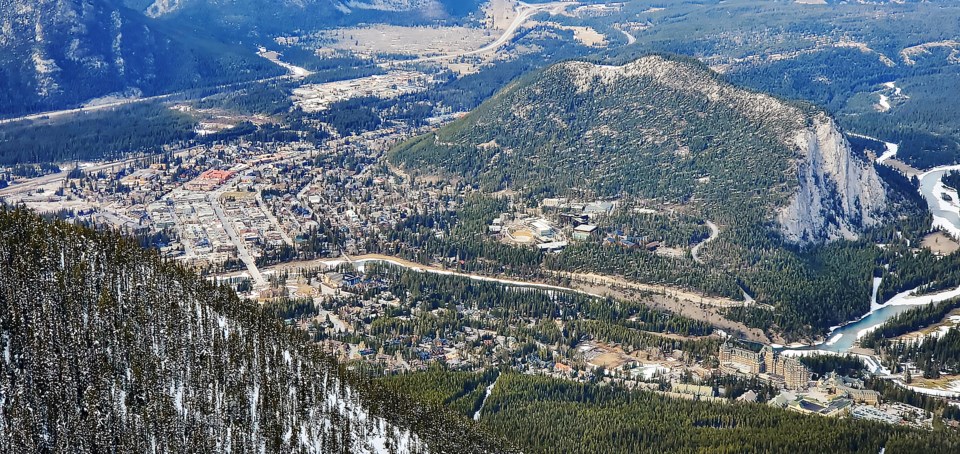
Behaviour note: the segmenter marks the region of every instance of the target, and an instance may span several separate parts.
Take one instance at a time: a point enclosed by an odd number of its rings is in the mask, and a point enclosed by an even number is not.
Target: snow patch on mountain
[[[154,3],[147,7],[145,14],[152,18],[157,18],[167,14],[174,12],[180,8],[182,3],[180,0],[155,0]]]
[[[352,0],[346,3],[349,8],[372,10],[400,12],[412,11],[419,9],[427,11],[434,10],[443,10],[442,4],[435,0]]]

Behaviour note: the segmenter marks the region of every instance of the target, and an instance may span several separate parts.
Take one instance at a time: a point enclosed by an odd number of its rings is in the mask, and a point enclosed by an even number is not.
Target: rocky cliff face
[[[510,188],[545,193],[563,193],[571,188],[607,197],[632,196],[690,205],[720,225],[775,224],[786,240],[801,243],[856,237],[862,228],[875,224],[886,206],[885,188],[872,165],[856,158],[834,122],[824,112],[731,85],[697,62],[653,54],[616,67],[575,61],[561,63],[510,85],[467,117],[425,137],[407,142],[395,149],[392,159],[412,169],[432,168],[476,178],[482,188],[494,191]]]
[[[833,240],[841,238],[855,239],[863,228],[876,224],[887,203],[886,191],[880,178],[871,164],[854,157],[849,145],[832,119],[823,114],[812,119],[812,125],[795,133],[792,142],[800,154],[797,164],[799,187],[788,205],[778,212],[777,217],[783,234],[788,240],[801,243]]]
[[[798,156],[795,162],[798,185],[788,205],[777,211],[776,219],[786,240],[798,243],[830,241],[842,238],[856,240],[860,231],[879,222],[880,213],[886,208],[886,190],[879,176],[871,164],[854,156],[849,145],[832,118],[823,113],[813,114],[808,122],[803,120],[810,115],[793,106],[768,95],[747,92],[690,71],[681,64],[649,56],[621,67],[592,65],[587,63],[569,63],[580,90],[588,90],[597,79],[608,85],[631,76],[651,77],[655,81],[675,88],[697,91],[713,102],[734,102],[745,115],[759,122],[776,122],[784,144],[797,150]]]

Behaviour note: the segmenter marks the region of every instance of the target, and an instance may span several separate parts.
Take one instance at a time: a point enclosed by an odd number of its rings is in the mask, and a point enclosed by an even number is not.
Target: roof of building
[[[555,242],[551,242],[539,244],[538,243],[537,247],[542,250],[547,250],[560,249],[564,248],[569,244],[565,241],[557,241]]]

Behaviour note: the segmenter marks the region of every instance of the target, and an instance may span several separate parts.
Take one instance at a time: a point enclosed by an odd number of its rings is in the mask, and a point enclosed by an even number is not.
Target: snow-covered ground
[[[893,100],[902,101],[909,98],[909,96],[904,95],[900,87],[897,87],[895,81],[891,81],[882,84],[886,92],[887,93],[879,93],[879,101],[876,107],[880,112],[888,112],[893,106],[891,103],[891,95]]]
[[[899,145],[893,143],[885,142],[886,150],[878,158],[877,156],[876,162],[881,164],[888,159],[896,156],[899,149]]]
[[[500,376],[492,383],[486,387],[484,399],[481,403],[480,408],[474,413],[473,418],[474,421],[480,421],[481,412],[487,400],[490,396]]]
[[[894,81],[890,81],[892,82],[887,82],[883,84],[886,88],[894,90],[894,96],[903,96],[901,88],[896,86],[896,82]]]
[[[880,112],[886,112],[890,110],[891,109],[891,105],[887,96],[883,94],[879,94],[879,102],[878,104]]]
[[[668,373],[670,369],[664,366],[656,364],[647,364],[649,365],[644,365],[635,370],[640,377],[644,380],[649,380],[658,374],[663,374]]]
[[[867,315],[876,311],[885,306],[918,305],[927,305],[943,301],[960,296],[960,287],[950,290],[931,294],[919,295],[914,295],[921,287],[899,293],[887,301],[884,305],[870,311]],[[867,334],[877,329],[882,323],[859,330],[857,334],[857,339],[861,338]]]
[[[881,365],[878,359],[874,356],[858,354],[853,354],[853,356],[859,357],[864,363],[867,369],[872,373],[876,373],[888,375],[892,372]],[[796,357],[815,355],[844,355],[847,353],[842,353],[826,350],[784,350],[780,352],[783,356]]]
[[[842,333],[838,333],[829,339],[825,344],[826,345],[833,345],[842,338],[843,334]]]
[[[312,74],[312,72],[304,68],[300,67],[281,61],[277,52],[273,51],[269,51],[263,47],[258,48],[258,55],[269,60],[274,63],[282,67],[288,71],[290,75],[299,78],[303,78]]]
[[[870,308],[871,311],[876,311],[882,306],[878,303],[877,298],[879,289],[882,282],[882,277],[874,277],[872,283],[871,303]]]
[[[939,389],[927,388],[913,385],[909,385],[900,380],[894,380],[895,383],[900,386],[914,391],[923,394],[943,397],[956,398],[960,397],[960,381],[952,381],[947,389]]]
[[[955,238],[960,238],[960,206],[957,205],[958,195],[956,189],[949,189],[940,181],[943,174],[950,171],[960,170],[960,165],[951,165],[938,167],[928,170],[919,176],[921,182],[920,190],[930,205],[934,228],[939,228]],[[950,196],[952,201],[943,200],[944,193]]]

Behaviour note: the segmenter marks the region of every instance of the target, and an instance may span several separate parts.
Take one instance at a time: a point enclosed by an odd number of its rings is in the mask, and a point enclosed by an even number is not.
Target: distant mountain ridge
[[[256,45],[281,34],[365,22],[428,23],[432,21],[461,17],[476,10],[479,0],[379,0],[357,1],[320,0],[65,0],[10,0],[0,3],[0,118],[76,106],[92,99],[116,93],[152,95],[285,74],[282,68],[256,55]]]
[[[691,205],[724,224],[740,224],[746,221],[775,224],[786,239],[796,242],[817,242],[840,238],[855,238],[862,229],[876,224],[886,206],[886,189],[871,164],[855,156],[829,116],[808,106],[797,105],[729,85],[700,63],[653,54],[622,66],[609,66],[577,61],[560,63],[510,85],[465,118],[437,131],[399,145],[390,158],[407,168],[450,173],[480,184],[486,190],[514,189],[530,195],[582,195],[588,197],[638,197]]]
[[[280,321],[248,302],[239,301],[229,289],[213,287],[203,279],[113,234],[98,233],[65,223],[47,223],[30,213],[4,211],[0,213],[0,398],[0,452],[498,452],[504,449],[465,420],[437,408],[415,404],[350,377],[301,335],[283,327]]]
[[[222,42],[208,30],[203,30],[177,23],[154,21],[135,11],[107,0],[74,1],[64,0],[14,0],[0,4],[0,115],[10,116],[77,105],[88,100],[118,92],[149,95],[283,74],[282,69],[256,55],[253,47]]]

